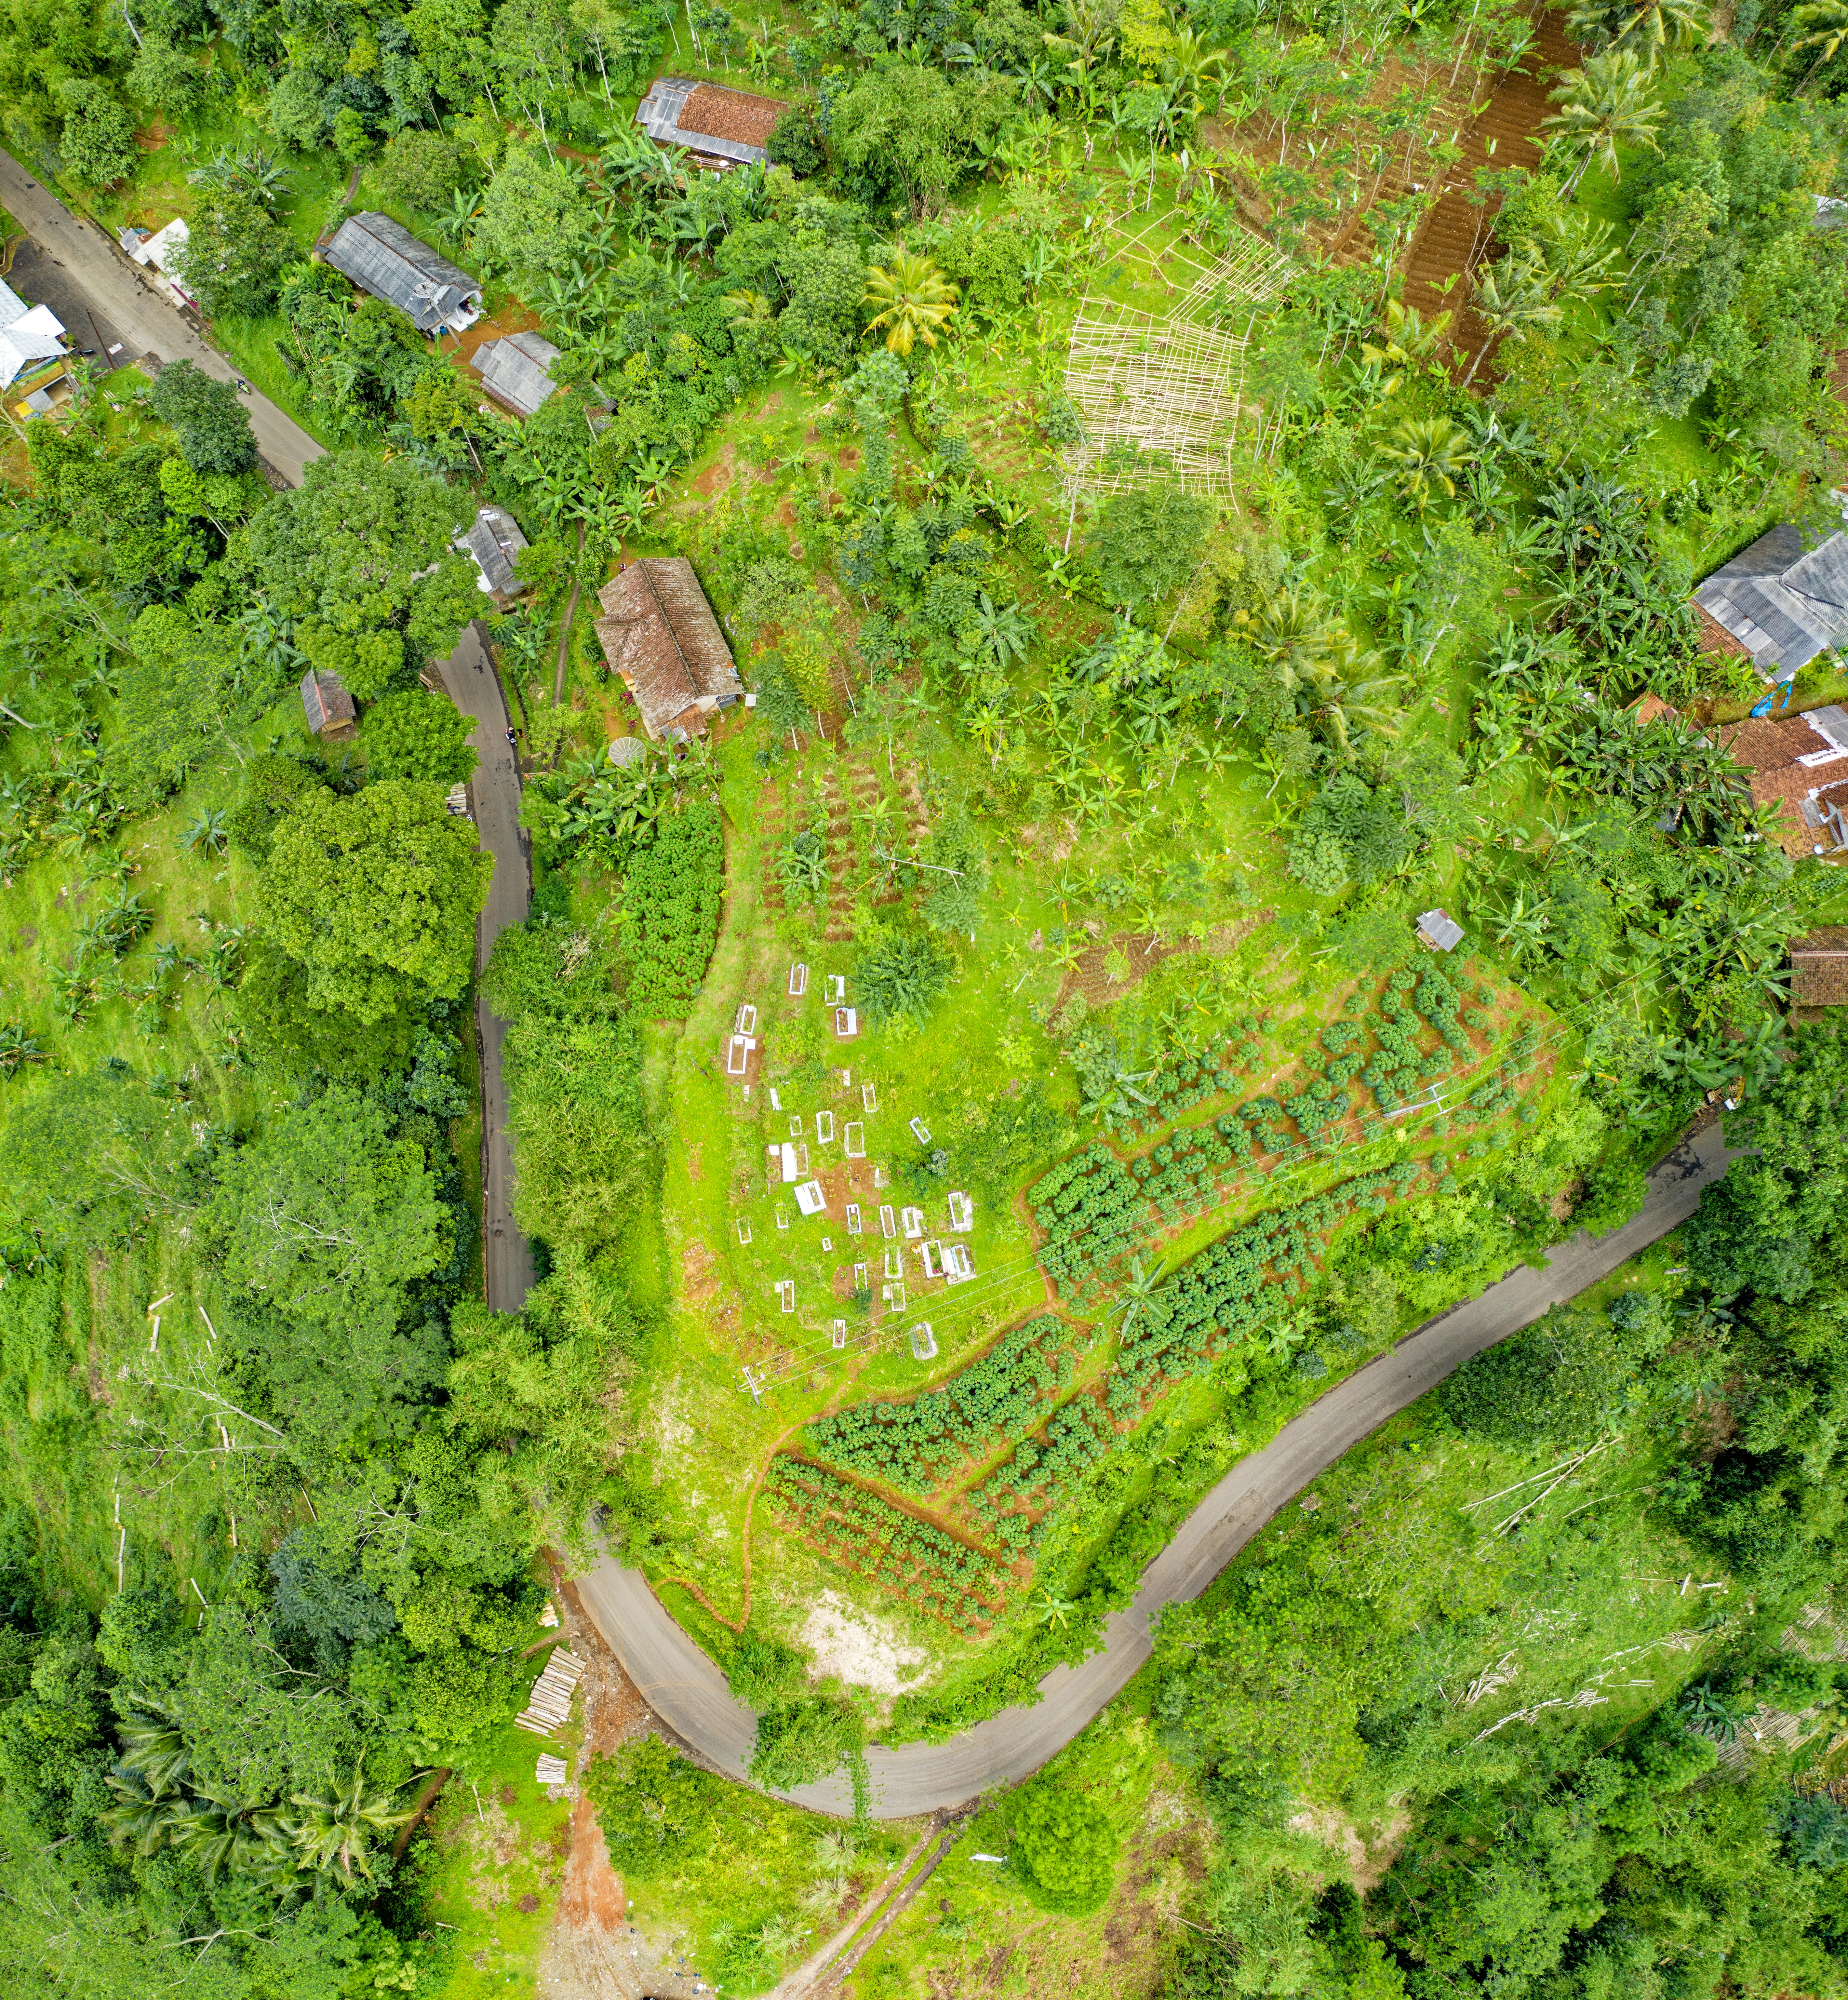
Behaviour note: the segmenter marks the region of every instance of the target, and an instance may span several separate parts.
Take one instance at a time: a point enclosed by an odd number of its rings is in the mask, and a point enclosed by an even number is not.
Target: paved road
[[[1592,1284],[1692,1214],[1703,1186],[1723,1174],[1728,1156],[1717,1126],[1678,1149],[1652,1173],[1644,1208],[1624,1227],[1595,1241],[1582,1234],[1556,1248],[1544,1271],[1524,1267],[1416,1332],[1335,1387],[1219,1481],[1147,1571],[1131,1609],[1106,1621],[1106,1647],[1075,1668],[1058,1668],[1041,1683],[1043,1699],[1035,1707],[1010,1709],[940,1746],[917,1744],[868,1752],[876,1816],[899,1818],[960,1804],[998,1780],[1020,1778],[1039,1768],[1121,1689],[1151,1655],[1150,1623],[1165,1605],[1197,1598],[1268,1519],[1353,1446],[1447,1377],[1463,1362]],[[648,1701],[672,1728],[726,1771],[741,1776],[755,1738],[753,1713],[731,1696],[721,1673],[664,1609],[639,1573],[606,1559],[578,1585],[586,1608]],[[835,1814],[851,1811],[846,1784],[832,1780],[789,1794],[800,1803]]]
[[[93,310],[99,326],[106,325],[125,346],[124,363],[151,352],[165,361],[188,359],[221,381],[232,381],[236,372],[227,359],[206,344],[151,277],[120,253],[113,240],[94,222],[72,214],[10,156],[0,151],[0,202]],[[300,485],[306,463],[323,454],[324,447],[278,407],[255,391],[244,398],[262,456],[290,485]],[[85,326],[66,321],[78,347],[90,345]]]
[[[495,871],[478,929],[477,967],[481,969],[501,931],[526,921],[530,886],[527,839],[518,825],[520,786],[515,759],[505,735],[509,720],[500,684],[479,624],[469,625],[450,658],[439,664],[445,685],[458,707],[478,724],[470,740],[479,756],[470,793],[482,845],[495,857]],[[484,1116],[484,1226],[487,1304],[494,1311],[516,1311],[536,1280],[530,1250],[512,1215],[513,1168],[502,1057],[506,1026],[478,993],[476,1013]]]

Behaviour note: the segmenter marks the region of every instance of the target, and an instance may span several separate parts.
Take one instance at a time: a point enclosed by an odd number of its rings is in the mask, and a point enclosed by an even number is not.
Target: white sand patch
[[[928,1652],[901,1644],[892,1629],[867,1614],[853,1613],[835,1592],[823,1590],[798,1634],[801,1642],[814,1655],[814,1671],[883,1696],[894,1696],[916,1679],[931,1660]]]

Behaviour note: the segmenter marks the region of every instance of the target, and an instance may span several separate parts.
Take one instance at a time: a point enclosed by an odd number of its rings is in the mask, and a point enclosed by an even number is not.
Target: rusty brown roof
[[[1791,939],[1788,946],[1793,974],[1791,998],[1793,1006],[1800,1009],[1848,1005],[1848,927],[1822,927],[1808,934]]]
[[[1775,720],[1766,718],[1749,718],[1715,731],[1715,738],[1746,769],[1756,772],[1778,770],[1796,765],[1800,757],[1829,752],[1834,747],[1801,715]]]
[[[633,561],[601,589],[598,599],[605,614],[596,627],[611,668],[620,674],[634,696],[649,735],[658,741],[677,727],[691,734],[703,730],[708,714],[737,700],[743,693],[730,650],[690,561],[683,557],[647,557]]]
[[[788,106],[786,102],[718,85],[701,83],[690,93],[679,113],[678,123],[680,134],[725,138],[755,147],[766,147],[776,125]]]

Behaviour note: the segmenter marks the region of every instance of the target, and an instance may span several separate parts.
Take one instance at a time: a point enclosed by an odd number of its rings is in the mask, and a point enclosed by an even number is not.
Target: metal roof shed
[[[1773,527],[1705,579],[1694,593],[1694,603],[1706,616],[1747,650],[1755,665],[1768,677],[1789,678],[1810,660],[1848,639],[1848,536],[1838,531],[1812,548],[1797,526],[1785,522]]]
[[[367,292],[404,311],[424,334],[459,331],[473,324],[480,314],[482,288],[476,280],[384,214],[367,211],[346,218],[325,248],[325,259]]]
[[[1442,908],[1434,908],[1421,914],[1417,921],[1418,936],[1427,946],[1448,953],[1461,943],[1464,935],[1461,928]]]
[[[480,509],[475,522],[453,545],[458,551],[468,556],[478,569],[478,588],[497,596],[508,598],[517,595],[522,587],[514,569],[514,558],[529,545],[516,522],[503,509],[491,505]]]
[[[356,710],[353,697],[336,674],[310,669],[300,686],[307,726],[315,735],[330,739],[350,736],[354,731]]]
[[[560,356],[561,350],[537,332],[526,330],[480,345],[470,363],[481,374],[483,387],[498,401],[522,416],[532,416],[558,387],[551,378],[550,370]]]

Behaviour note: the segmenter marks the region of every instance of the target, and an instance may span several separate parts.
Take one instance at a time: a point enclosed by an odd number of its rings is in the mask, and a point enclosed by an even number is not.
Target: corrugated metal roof
[[[311,668],[300,682],[300,692],[308,726],[317,735],[344,728],[352,724],[356,713],[353,699],[336,673]]]
[[[559,358],[561,350],[536,332],[528,331],[485,343],[478,348],[471,363],[481,376],[483,385],[497,399],[523,415],[532,415],[558,388],[550,376],[551,366]]]
[[[1694,594],[1696,602],[1718,624],[1745,645],[1759,669],[1790,673],[1848,637],[1848,536],[1838,531],[1814,548],[1807,547],[1800,529],[1788,523],[1777,524],[1704,581]]]
[[[326,261],[368,292],[403,311],[426,333],[470,324],[477,315],[481,288],[476,280],[384,214],[366,211],[344,220],[325,251]]]
[[[458,551],[471,556],[478,569],[483,588],[506,597],[517,595],[521,588],[513,566],[513,558],[529,544],[515,519],[502,509],[489,506],[481,509],[474,523],[454,544]]]

